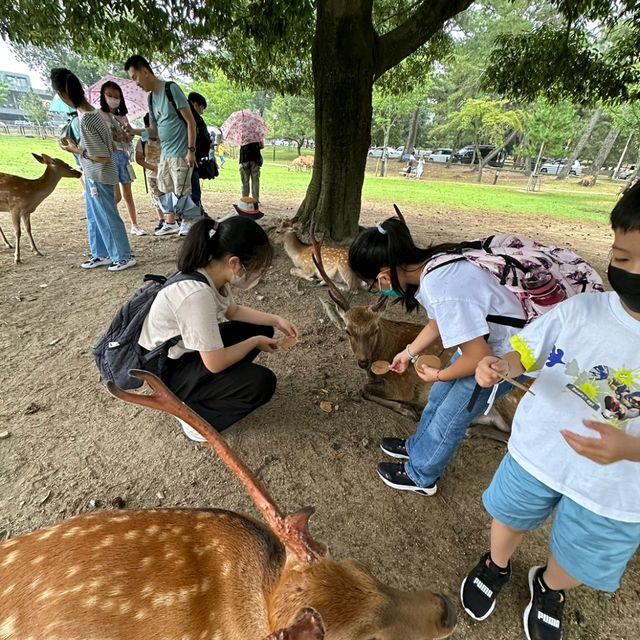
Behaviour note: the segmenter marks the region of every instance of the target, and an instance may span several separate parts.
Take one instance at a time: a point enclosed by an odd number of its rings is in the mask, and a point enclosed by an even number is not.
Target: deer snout
[[[358,359],[357,363],[360,368],[363,369],[368,369],[370,364],[370,363],[368,359]]]
[[[443,628],[451,633],[455,627],[457,623],[457,614],[454,606],[450,600],[446,596],[440,595],[444,607],[444,611],[441,623]]]

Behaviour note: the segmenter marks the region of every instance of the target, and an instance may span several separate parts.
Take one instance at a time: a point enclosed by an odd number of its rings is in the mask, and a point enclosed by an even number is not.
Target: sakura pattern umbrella
[[[269,129],[261,116],[255,113],[247,111],[239,111],[231,114],[221,126],[222,133],[225,140],[241,145],[257,142],[262,142]]]
[[[100,108],[100,91],[103,84],[108,81],[114,82],[120,87],[128,109],[128,119],[134,119],[148,112],[148,102],[147,93],[137,86],[135,82],[131,80],[110,75],[106,75],[87,89],[86,94],[88,101],[95,107]]]

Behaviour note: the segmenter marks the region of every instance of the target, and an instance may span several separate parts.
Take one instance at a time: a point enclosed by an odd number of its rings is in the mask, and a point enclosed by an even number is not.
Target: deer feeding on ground
[[[305,170],[310,171],[314,166],[314,156],[298,156],[290,163],[288,167],[288,171],[294,170],[299,171]]]
[[[10,213],[15,233],[15,247],[14,260],[16,264],[21,262],[20,252],[21,222],[22,220],[30,242],[32,251],[38,255],[42,255],[35,245],[31,230],[30,216],[45,198],[49,196],[56,187],[61,178],[80,178],[82,174],[58,158],[52,158],[44,154],[40,155],[32,154],[37,161],[47,166],[44,173],[39,179],[29,179],[0,172],[0,211]],[[7,248],[12,248],[1,228],[0,234]]]
[[[267,524],[230,511],[186,508],[112,511],[79,516],[0,544],[0,636],[1,640],[260,640],[268,637],[295,640],[316,640],[318,619],[305,638],[301,630],[275,631],[295,627],[299,614],[310,607],[320,615],[327,640],[433,640],[448,637],[457,625],[454,607],[444,596],[428,591],[404,592],[381,583],[364,566],[352,560],[333,560],[324,545],[313,540],[308,528],[312,507],[285,516],[259,481],[216,430],[169,391],[155,374],[134,370],[130,374],[146,382],[153,392],[149,395],[125,391],[108,382],[108,390],[121,400],[168,413],[190,425],[201,434],[242,484]]]
[[[319,243],[314,239],[314,263],[326,284],[332,302],[320,299],[325,311],[334,325],[347,334],[351,348],[359,367],[367,372],[367,381],[363,387],[362,397],[417,421],[426,404],[432,383],[427,383],[418,377],[414,367],[408,367],[405,373],[400,375],[391,371],[381,375],[375,375],[371,370],[371,365],[377,361],[390,361],[414,340],[424,325],[387,319],[381,315],[387,300],[381,296],[375,304],[352,306],[349,300],[335,285],[323,267],[324,254]],[[516,389],[498,399],[487,415],[478,416],[472,424],[479,429],[471,428],[469,436],[480,435],[505,442],[508,438],[515,409],[524,392]],[[442,362],[448,362],[456,349],[444,349],[441,341],[438,337],[422,354],[438,356]]]
[[[298,239],[296,228],[287,219],[276,226],[273,235],[274,244],[283,244],[287,254],[295,266],[290,271],[291,275],[310,281],[323,281],[313,261],[313,246],[305,244]],[[322,253],[325,269],[336,282],[346,290],[354,291],[360,286],[361,282],[350,269],[348,261],[348,250],[344,248],[322,247]]]

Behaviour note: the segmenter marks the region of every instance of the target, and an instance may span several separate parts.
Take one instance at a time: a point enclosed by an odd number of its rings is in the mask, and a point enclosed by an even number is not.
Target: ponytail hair
[[[381,270],[389,268],[392,288],[402,296],[398,299],[408,312],[418,308],[419,304],[415,298],[418,286],[411,284],[401,287],[398,276],[398,267],[405,267],[409,265],[423,265],[438,253],[457,251],[462,245],[455,243],[446,243],[435,245],[425,249],[417,247],[406,224],[395,216],[374,227],[365,229],[354,240],[349,250],[349,264],[353,272],[366,282],[374,282]]]
[[[182,272],[189,273],[205,267],[213,260],[221,260],[235,255],[248,272],[263,272],[270,266],[273,255],[273,248],[266,233],[259,224],[252,220],[241,216],[234,216],[219,222],[206,217],[193,224],[178,255],[177,267]]]

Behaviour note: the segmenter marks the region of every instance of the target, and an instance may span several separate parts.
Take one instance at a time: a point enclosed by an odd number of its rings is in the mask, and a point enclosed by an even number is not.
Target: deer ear
[[[46,159],[45,161],[44,156],[33,153],[32,154],[32,155],[37,161],[41,163],[46,164]]]
[[[320,297],[320,301],[324,309],[326,314],[331,321],[339,330],[344,331],[346,330],[346,324],[344,318],[345,314],[334,302],[330,302]]]

